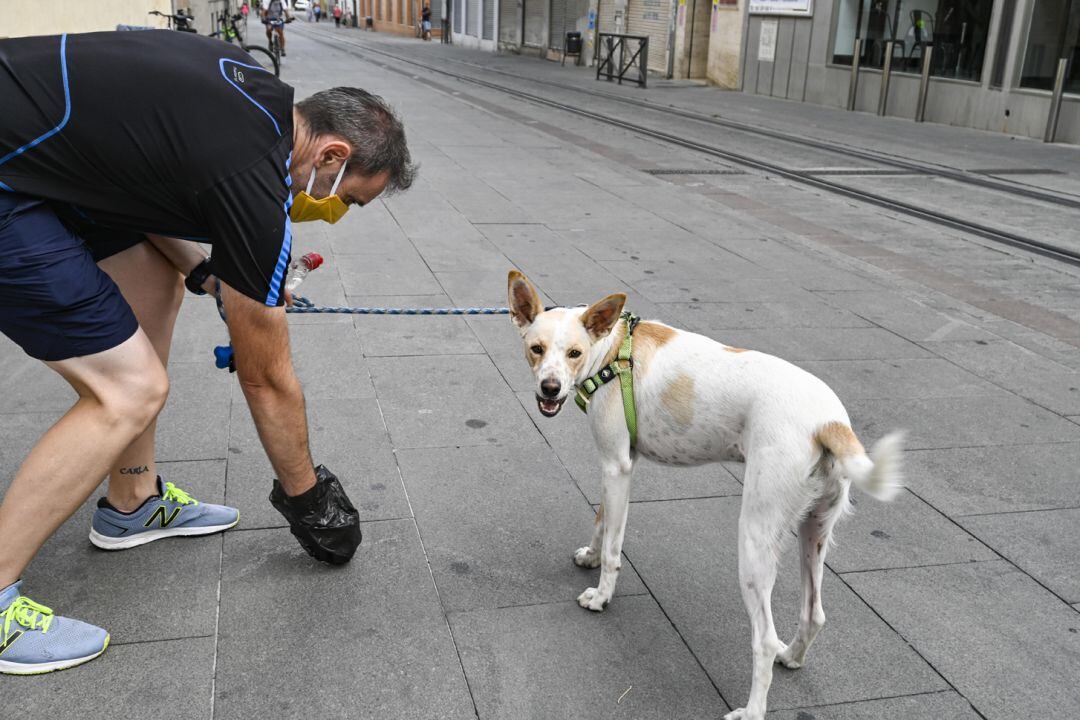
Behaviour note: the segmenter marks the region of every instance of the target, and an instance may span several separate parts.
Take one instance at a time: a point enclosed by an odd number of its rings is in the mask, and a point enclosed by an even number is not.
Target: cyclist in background
[[[272,34],[276,31],[279,39],[280,53],[283,58],[286,54],[285,49],[285,40],[284,27],[288,10],[284,0],[270,0],[264,3],[263,17],[263,21],[266,26],[266,34],[268,43],[272,43]]]

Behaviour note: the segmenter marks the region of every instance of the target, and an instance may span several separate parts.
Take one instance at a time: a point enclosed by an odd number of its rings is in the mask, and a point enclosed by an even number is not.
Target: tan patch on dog
[[[660,348],[671,341],[677,336],[677,332],[674,328],[655,322],[640,322],[635,329],[633,335],[632,356],[636,367],[642,376],[647,373],[651,359]]]
[[[725,346],[724,349],[725,351],[733,353],[740,353],[747,352],[747,349],[729,346]]]
[[[836,457],[841,458],[865,453],[865,449],[849,425],[836,421],[828,423],[819,430],[815,436],[815,440]]]
[[[681,374],[665,388],[661,396],[661,402],[678,424],[686,426],[692,423],[694,415],[694,379],[691,375]]]
[[[594,524],[598,525],[602,523],[604,515],[604,504],[601,502],[600,504],[594,520]]]

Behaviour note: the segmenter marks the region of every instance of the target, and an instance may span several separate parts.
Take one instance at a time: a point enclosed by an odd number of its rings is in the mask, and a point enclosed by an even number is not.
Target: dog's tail
[[[833,455],[842,474],[861,490],[878,500],[887,501],[894,499],[903,488],[900,457],[902,453],[904,432],[897,432],[887,435],[876,442],[868,455],[848,424],[837,422],[830,422],[815,437],[825,450]]]

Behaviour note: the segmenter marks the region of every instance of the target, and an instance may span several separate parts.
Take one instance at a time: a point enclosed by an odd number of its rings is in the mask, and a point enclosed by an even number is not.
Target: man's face
[[[347,167],[346,172],[337,188],[336,193],[347,205],[363,206],[373,201],[384,191],[389,179],[389,170],[368,176]],[[341,168],[341,163],[323,166],[318,169],[315,180],[309,194],[316,199],[327,197]],[[297,186],[294,179],[294,186],[298,191],[306,187],[306,178],[301,185]]]

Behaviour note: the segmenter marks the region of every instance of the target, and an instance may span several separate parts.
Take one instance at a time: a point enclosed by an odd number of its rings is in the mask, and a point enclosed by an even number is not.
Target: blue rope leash
[[[367,307],[316,306],[308,299],[297,295],[294,299],[294,306],[285,308],[287,313],[311,314],[349,314],[372,315],[421,315],[438,316],[461,315],[498,315],[509,314],[509,307],[466,307],[444,308],[401,308]]]

